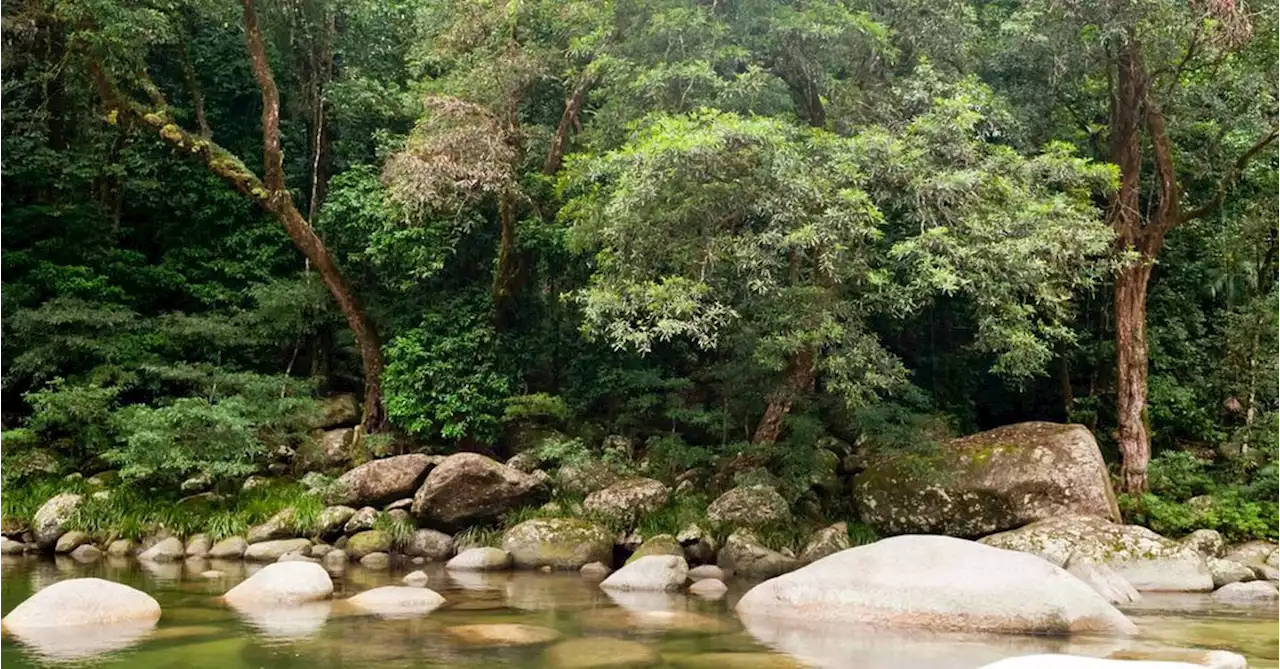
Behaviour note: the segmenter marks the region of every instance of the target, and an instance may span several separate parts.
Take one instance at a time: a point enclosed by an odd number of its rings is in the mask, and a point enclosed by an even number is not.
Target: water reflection
[[[265,639],[278,641],[289,641],[303,639],[318,635],[324,627],[329,617],[332,607],[332,601],[324,601],[293,604],[287,606],[275,605],[244,605],[232,607],[239,617]]]
[[[6,633],[42,659],[49,662],[63,662],[77,660],[119,651],[138,643],[154,629],[156,621],[131,621],[102,625],[82,625],[63,627],[24,627],[13,630],[6,629]]]

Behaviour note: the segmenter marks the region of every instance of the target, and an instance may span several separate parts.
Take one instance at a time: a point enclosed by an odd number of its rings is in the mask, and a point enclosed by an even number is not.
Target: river
[[[861,669],[973,669],[1001,657],[1044,652],[1131,656],[1175,648],[1219,648],[1245,654],[1254,669],[1276,669],[1279,638],[1276,605],[1236,607],[1215,604],[1207,595],[1148,595],[1126,610],[1142,633],[1132,640],[973,636],[965,637],[783,625],[746,629],[733,614],[732,605],[748,585],[733,581],[727,597],[715,602],[684,595],[607,593],[578,575],[533,573],[450,573],[428,564],[429,586],[444,595],[448,604],[428,616],[414,619],[390,619],[353,615],[338,602],[295,607],[275,615],[243,620],[216,598],[245,576],[246,566],[239,562],[144,565],[130,559],[104,559],[88,565],[28,556],[0,561],[0,611],[6,614],[36,590],[60,579],[92,576],[122,582],[153,594],[165,612],[156,628],[132,638],[57,637],[29,646],[6,636],[0,644],[0,660],[7,669],[34,667],[116,667],[134,669],[299,669],[447,667],[611,667],[660,666],[690,669],[782,669],[788,667],[847,667]],[[558,632],[559,640],[524,646],[495,646],[468,639],[462,626],[504,623],[531,625]],[[398,584],[406,569],[378,572],[352,566],[335,575],[335,600],[379,585]],[[225,578],[210,580],[199,575],[210,567],[226,572]]]

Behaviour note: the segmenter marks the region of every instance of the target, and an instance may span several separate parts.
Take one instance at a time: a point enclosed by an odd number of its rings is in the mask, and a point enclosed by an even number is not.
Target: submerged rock
[[[468,644],[488,646],[522,646],[549,643],[560,639],[562,635],[556,629],[526,624],[499,623],[497,624],[476,624],[453,626],[445,629],[450,635]]]
[[[1242,656],[1223,651],[1207,651],[1202,654],[1202,662],[1195,663],[1171,661],[1128,660],[1107,659],[1068,655],[1035,655],[1010,658],[986,665],[981,669],[1207,669],[1246,669],[1247,665]]]
[[[602,562],[593,562],[582,566],[579,573],[585,578],[597,580],[602,580],[612,572],[611,568]]]
[[[648,667],[659,665],[662,661],[656,650],[640,642],[609,637],[582,637],[561,642],[549,648],[544,655],[545,665],[560,669],[624,669]]]
[[[317,564],[309,562],[277,562],[264,567],[233,588],[224,595],[224,600],[233,606],[283,605],[328,599],[333,593],[333,583],[327,572]]]
[[[70,553],[70,557],[78,562],[83,563],[92,562],[102,557],[102,551],[91,544],[82,544],[75,549]]]
[[[480,525],[493,522],[506,512],[518,507],[540,504],[546,501],[549,495],[548,489],[542,480],[475,453],[460,453],[448,457],[432,470],[414,496],[413,513],[424,523],[434,528],[451,531],[474,525]]]
[[[425,587],[383,586],[362,592],[345,600],[347,604],[361,611],[385,617],[415,617],[428,614],[443,605],[446,600],[436,592]]]
[[[635,590],[674,591],[683,587],[688,577],[688,567],[683,557],[668,555],[649,555],[628,563],[601,582],[599,587],[610,590]]]
[[[4,536],[0,536],[0,554],[7,555],[19,555],[26,551],[26,545],[19,541],[14,540]]]
[[[761,583],[741,597],[735,609],[742,617],[781,618],[807,624],[854,625],[925,629],[937,631],[1015,634],[1061,634],[1092,633],[1132,635],[1138,631],[1132,622],[1083,582],[1058,567],[1032,556],[993,548],[973,542],[941,536],[913,535],[892,538],[837,553],[796,571]]]
[[[212,543],[208,535],[204,534],[196,534],[189,539],[186,546],[185,553],[186,557],[206,557],[211,549]]]
[[[359,560],[361,566],[371,570],[380,571],[389,569],[390,565],[390,556],[385,552],[376,552],[367,554]]]
[[[533,569],[545,567],[561,570],[575,570],[590,562],[609,562],[612,557],[613,540],[608,530],[589,522],[575,519],[545,518],[525,521],[508,530],[503,537],[503,548],[511,555],[514,566],[523,569]]]
[[[720,580],[713,578],[696,580],[689,588],[689,593],[707,599],[718,599],[724,596],[727,591],[727,586]]]
[[[725,571],[716,565],[700,565],[689,570],[689,578],[695,582],[706,579],[714,579],[723,581],[726,577]]]
[[[970,538],[1012,529],[1037,521],[1067,515],[1089,515],[1117,522],[1121,518],[1102,455],[1092,434],[1083,425],[1030,422],[1010,425],[951,441],[935,455],[916,458],[886,458],[869,461],[865,470],[854,478],[854,499],[860,518],[882,534],[941,534]]]
[[[6,631],[17,633],[34,628],[93,626],[132,621],[142,621],[152,624],[161,617],[161,610],[157,601],[146,593],[122,584],[95,578],[80,578],[60,581],[40,590],[13,609],[3,620]]]
[[[1108,566],[1140,591],[1179,591],[1206,592],[1213,589],[1213,577],[1207,562],[1197,551],[1185,545],[1165,538],[1146,528],[1132,525],[1118,525],[1094,516],[1065,516],[1039,521],[1015,530],[985,537],[979,541],[987,545],[1034,554],[1058,566],[1064,566],[1068,558],[1089,559],[1098,564]]]
[[[421,570],[417,570],[405,575],[402,582],[411,587],[424,587],[429,583],[429,578],[427,574]]]

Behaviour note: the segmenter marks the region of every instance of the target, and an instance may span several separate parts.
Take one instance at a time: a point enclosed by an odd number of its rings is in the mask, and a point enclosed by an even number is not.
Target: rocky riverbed
[[[227,606],[218,598],[262,566],[242,561],[141,562],[128,558],[107,558],[85,565],[69,558],[5,557],[2,606],[5,616],[35,592],[63,579],[97,577],[130,585],[151,594],[164,610],[158,624],[112,636],[49,634],[20,639],[6,633],[0,656],[8,667],[43,667],[73,661],[108,667],[272,667],[318,669],[343,666],[412,667],[430,666],[774,668],[811,666],[883,669],[974,669],[1001,658],[1045,652],[1119,657],[1186,658],[1202,649],[1228,649],[1245,655],[1254,669],[1277,668],[1277,624],[1275,604],[1224,603],[1204,594],[1147,594],[1138,603],[1121,607],[1139,629],[1133,637],[1078,636],[1069,638],[943,634],[922,630],[864,633],[847,626],[833,628],[785,622],[766,624],[740,619],[733,610],[753,582],[730,578],[724,598],[710,599],[682,592],[630,591],[601,588],[596,579],[576,573],[455,571],[433,564],[376,570],[350,564],[332,572],[332,597],[262,612]],[[409,571],[425,574],[427,588],[439,593],[444,603],[428,611],[364,610],[348,605],[354,595],[401,583]]]

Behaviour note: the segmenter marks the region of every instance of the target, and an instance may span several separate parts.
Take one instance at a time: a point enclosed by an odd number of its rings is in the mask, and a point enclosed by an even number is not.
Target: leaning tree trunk
[[[804,348],[795,355],[790,362],[783,382],[771,397],[765,412],[752,437],[752,443],[765,445],[775,443],[780,435],[783,421],[790,411],[796,396],[812,391],[816,381],[816,352],[812,346]]]
[[[1143,257],[1118,272],[1115,284],[1115,307],[1117,386],[1117,441],[1122,459],[1120,483],[1123,491],[1138,495],[1148,489],[1147,470],[1151,455],[1149,426],[1147,418],[1147,396],[1148,354],[1145,330],[1146,320],[1146,294],[1152,266],[1151,259]]]

